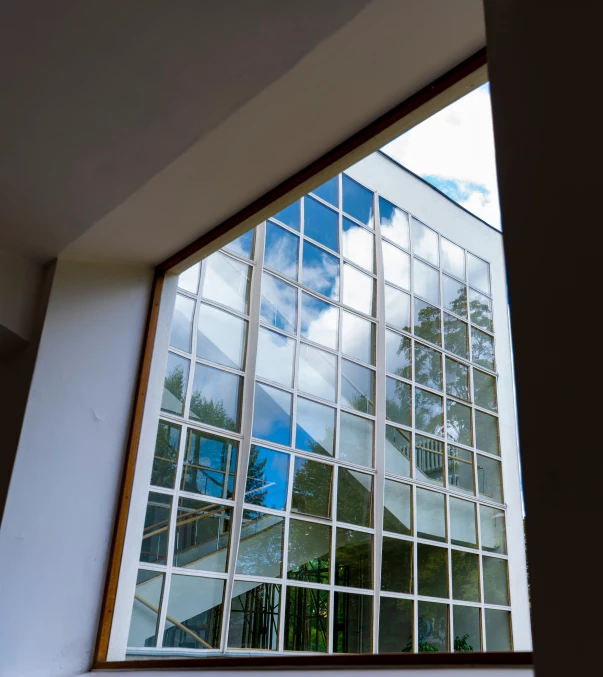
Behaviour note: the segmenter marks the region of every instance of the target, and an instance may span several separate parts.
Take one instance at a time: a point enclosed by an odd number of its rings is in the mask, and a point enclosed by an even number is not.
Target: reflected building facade
[[[518,554],[524,535],[517,536],[519,488],[509,339],[501,236],[385,157],[377,153],[322,186],[178,276],[155,447],[141,452],[154,455],[148,494],[127,643],[127,654],[208,655],[253,651],[342,653],[511,650],[526,622],[525,569]]]

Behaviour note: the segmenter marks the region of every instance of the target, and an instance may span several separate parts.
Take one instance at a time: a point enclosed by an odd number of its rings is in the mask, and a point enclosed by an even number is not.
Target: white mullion
[[[413,616],[412,649],[413,653],[418,653],[418,593],[419,589],[418,574],[418,553],[417,530],[418,523],[416,506],[417,502],[417,491],[415,486],[411,491],[411,514],[412,534],[414,538],[412,563],[413,571]],[[415,433],[413,429],[413,442]],[[415,444],[413,443],[413,454]]]
[[[232,513],[232,526],[230,536],[230,550],[228,560],[228,576],[224,592],[220,647],[222,653],[226,652],[232,594],[241,528],[246,482],[247,467],[250,453],[255,385],[255,376],[259,327],[262,271],[265,235],[265,221],[255,229],[255,264],[252,268],[252,278],[249,299],[249,324],[247,338],[247,354],[244,385],[241,401],[241,428],[242,438],[239,447],[234,497],[235,504]]]

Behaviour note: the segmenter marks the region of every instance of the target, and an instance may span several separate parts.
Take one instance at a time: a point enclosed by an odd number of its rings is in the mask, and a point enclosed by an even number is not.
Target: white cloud
[[[489,88],[486,84],[446,108],[384,147],[383,151],[415,173],[431,181],[467,209],[494,226],[500,229],[500,218]]]

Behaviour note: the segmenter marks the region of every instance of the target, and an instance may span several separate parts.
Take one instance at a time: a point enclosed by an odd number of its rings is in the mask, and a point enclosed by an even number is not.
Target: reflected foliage
[[[330,517],[331,513],[332,485],[332,467],[325,464],[299,458],[295,458],[292,500],[292,511],[323,517]]]
[[[284,649],[294,651],[305,651],[326,652],[328,647],[327,635],[328,629],[328,603],[329,595],[328,591],[308,588],[288,587],[286,593]]]
[[[180,426],[160,421],[158,427],[151,479],[151,484],[157,486],[170,488],[174,487],[176,468],[181,430]]]
[[[437,345],[441,345],[441,316],[440,309],[415,298],[414,334],[423,339]]]

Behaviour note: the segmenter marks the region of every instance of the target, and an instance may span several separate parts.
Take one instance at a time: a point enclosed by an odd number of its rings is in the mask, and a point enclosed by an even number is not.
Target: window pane
[[[383,529],[390,532],[405,535],[412,535],[411,510],[411,488],[409,485],[385,479],[384,494],[384,504]]]
[[[233,589],[230,616],[228,640],[228,648],[234,648],[276,650],[278,645],[279,610],[281,591],[281,586],[276,584],[235,581]]]
[[[336,350],[338,345],[338,330],[339,312],[338,308],[315,297],[302,292],[301,336],[309,340],[329,348]]]
[[[512,650],[511,626],[511,615],[509,611],[490,609],[485,609],[486,651],[508,651]]]
[[[172,502],[172,497],[156,492],[150,492],[148,496],[140,555],[140,561],[158,564],[165,564],[167,553],[170,515]]]
[[[365,225],[373,227],[373,193],[343,173],[342,178],[342,209],[348,214]]]
[[[466,606],[454,605],[453,610],[454,644],[454,652],[461,652],[482,651],[481,642],[480,613],[479,608]]]
[[[473,453],[463,449],[448,445],[448,479],[449,487],[461,490],[474,495],[473,455]]]
[[[486,604],[504,605],[509,605],[508,583],[507,561],[502,559],[484,556],[483,559],[484,599]]]
[[[415,381],[426,386],[440,391],[443,389],[442,382],[442,354],[439,352],[421,344],[415,342],[415,351],[414,355],[415,367]]]
[[[192,266],[180,274],[178,278],[178,287],[191,293],[197,294],[198,288],[201,263],[197,263]]]
[[[495,377],[475,369],[473,369],[473,382],[475,405],[497,412],[497,404],[497,400],[496,381]]]
[[[335,591],[334,596],[335,617],[334,630],[334,644],[333,649],[334,653],[351,653],[355,654],[368,653],[372,652],[372,613],[373,597],[369,595],[346,593]]]
[[[164,574],[153,571],[139,569],[137,575],[136,586],[127,644],[128,647],[156,647],[157,620],[164,580]]]
[[[435,597],[448,597],[448,550],[444,548],[421,543],[417,543],[417,564],[418,586],[418,594],[421,595]],[[419,619],[419,628],[421,627],[421,623]]]
[[[374,279],[358,270],[348,263],[343,263],[343,303],[352,308],[368,315],[374,315]]]
[[[302,284],[316,292],[334,300],[339,300],[339,259],[307,241],[304,240],[303,245],[302,280]]]
[[[374,235],[365,229],[344,217],[342,221],[343,233],[343,238],[342,247],[344,256],[358,265],[372,273],[374,272]]]
[[[348,529],[336,528],[335,576],[335,585],[370,589],[372,585],[372,548],[373,538],[371,534]]]
[[[267,273],[263,273],[262,280],[261,303],[260,316],[263,321],[270,324],[275,327],[291,333],[295,333],[297,326],[297,290],[290,285]]]
[[[281,577],[283,553],[283,538],[285,518],[269,514],[244,509],[235,573],[238,574],[277,578]]]
[[[373,323],[358,316],[344,311],[342,317],[342,352],[347,355],[365,363],[374,364],[375,326]]]
[[[478,491],[480,495],[498,503],[503,503],[502,477],[500,460],[499,461],[477,454]]]
[[[413,546],[412,542],[385,536],[383,538],[382,558],[381,589],[384,591],[413,594],[413,569],[412,558]]]
[[[181,431],[181,427],[164,421],[159,421],[155,447],[151,480],[151,484],[156,486],[170,488],[174,487],[179,444]]]
[[[450,498],[450,519],[451,541],[452,545],[458,545],[464,547],[477,548],[476,512],[474,503],[451,497]]]
[[[259,330],[256,369],[256,375],[261,378],[276,382],[289,387],[293,385],[294,358],[295,350],[295,340],[260,326]]]
[[[381,232],[382,235],[403,248],[409,249],[409,229],[408,214],[380,196],[379,199],[379,208]]]
[[[220,640],[224,587],[224,581],[203,577],[172,574],[163,641],[163,646],[187,649],[198,649],[219,648]]]
[[[244,362],[246,346],[247,326],[246,321],[231,314],[205,304],[200,304],[197,328],[197,344],[196,351],[198,357],[225,366],[242,370],[244,366]]]
[[[255,229],[251,229],[228,244],[223,247],[226,249],[241,256],[251,259],[253,255],[253,249]]]
[[[195,367],[193,387],[191,396],[189,417],[194,420],[228,430],[235,431],[239,429],[240,421],[240,399],[243,377],[228,372],[198,363]]]
[[[412,377],[411,342],[409,338],[400,335],[390,330],[386,330],[386,371],[401,377],[409,379]]]
[[[420,389],[416,387],[415,392],[415,424],[417,428],[425,432],[441,436],[443,433],[443,404],[442,397]]]
[[[396,247],[383,240],[382,247],[384,278],[385,280],[405,289],[410,290],[410,256]]]
[[[298,263],[299,237],[269,221],[266,223],[266,236],[264,260],[264,266],[271,268],[294,280],[298,280]]]
[[[414,622],[413,617],[413,604],[411,600],[381,597],[380,602],[379,647],[379,653],[388,653],[409,652],[413,651],[412,643]]]
[[[177,567],[186,567],[190,569],[224,573],[227,569],[231,515],[231,509],[211,503],[185,498],[180,498],[178,504],[175,544],[173,565]]]
[[[372,504],[373,482],[372,476],[366,474],[353,471],[340,467],[338,473],[337,521],[368,527],[372,526]]]
[[[220,252],[216,252],[203,261],[203,265],[205,269],[201,292],[203,297],[244,313],[248,313],[249,291],[251,274],[250,266]]]
[[[495,370],[494,345],[494,338],[479,330],[472,328],[471,333],[472,361],[483,367],[491,370]]]
[[[385,316],[387,324],[391,325],[401,330],[410,332],[410,295],[407,294],[386,284],[385,287]]]
[[[189,429],[182,478],[181,490],[215,497],[232,498],[237,461],[238,442],[203,432]]]
[[[335,416],[336,410],[330,407],[299,397],[297,401],[296,437],[296,449],[334,457],[335,423]]]
[[[468,279],[470,285],[490,295],[490,277],[489,264],[469,253],[467,255]]]
[[[437,233],[420,222],[413,218],[412,221],[413,247],[413,253],[419,256],[425,260],[439,266],[438,237]]]
[[[292,396],[287,392],[256,382],[255,389],[252,436],[286,446],[291,445],[291,412]]]
[[[190,361],[173,353],[168,353],[162,398],[161,409],[168,412],[178,415],[182,415],[184,411],[184,400],[186,392],[190,365]]]
[[[469,375],[469,371],[468,367],[456,361],[446,357],[446,392],[461,399],[470,400]]]
[[[480,597],[479,592],[479,560],[478,555],[461,551],[451,550],[452,579],[452,597],[456,600],[478,602]]]
[[[443,274],[442,279],[442,284],[443,306],[445,310],[448,310],[464,318],[467,318],[467,293],[465,285]]]
[[[366,414],[374,414],[375,390],[375,371],[344,359],[342,361],[341,390],[342,405],[346,405]]]
[[[340,414],[340,432],[339,459],[354,464],[368,467],[372,467],[373,463],[373,449],[374,425],[372,421],[342,411]]]
[[[441,345],[441,313],[439,309],[416,298],[414,300],[414,334],[418,337],[437,345]]]
[[[419,488],[416,489],[417,511],[417,537],[443,542],[446,541],[446,531],[445,498],[443,494]]]
[[[336,207],[337,207],[339,202],[338,197],[338,177],[334,177],[312,191],[317,196]]]
[[[471,408],[451,400],[447,400],[447,439],[464,445],[471,446],[472,442]]]
[[[483,550],[495,553],[506,554],[506,539],[505,514],[502,510],[481,505],[480,509],[481,545]]]
[[[250,454],[247,472],[245,502],[258,506],[284,511],[286,504],[289,470],[289,454],[265,448],[252,444],[250,450]]]
[[[331,517],[332,485],[333,468],[325,464],[299,458],[295,458],[291,511],[311,515],[327,518]]]
[[[406,477],[410,477],[411,439],[411,432],[390,426],[386,426],[385,455],[385,471],[394,474]]]
[[[456,319],[444,312],[444,347],[451,352],[465,359],[468,359],[468,334],[467,323]]]
[[[327,207],[313,198],[306,196],[304,199],[304,235],[322,244],[335,252],[339,252],[338,239],[338,233],[339,229],[338,218],[338,213]]]
[[[476,436],[476,447],[480,450],[496,455],[500,455],[498,419],[494,417],[476,410],[475,414]]]
[[[288,651],[299,651],[326,652],[328,648],[328,606],[329,592],[325,590],[318,590],[310,588],[301,588],[288,586],[286,594],[284,642],[284,649]]]
[[[298,389],[315,396],[332,402],[336,402],[337,364],[337,356],[304,344],[300,344],[299,370],[298,377]]]
[[[412,395],[411,386],[388,376],[386,379],[386,419],[400,424],[410,426],[411,420]]]
[[[440,300],[439,277],[439,271],[415,259],[413,263],[414,267],[414,293],[420,296],[434,304],[439,304]]]
[[[462,248],[441,237],[442,269],[461,279],[465,280],[465,254]]]
[[[418,647],[418,652],[449,651],[448,634],[448,605],[439,603],[425,602],[418,602],[418,628],[419,632]]]
[[[273,217],[282,223],[298,231],[299,231],[300,221],[300,200],[295,202],[276,214]]]
[[[195,302],[191,299],[177,293],[172,320],[170,340],[170,346],[189,353],[191,352],[191,341],[192,325]]]
[[[435,483],[440,485],[443,484],[443,453],[444,447],[442,442],[416,434],[415,452],[416,464],[416,477],[421,480]]]
[[[289,531],[287,577],[292,580],[329,584],[331,536],[331,527],[327,525],[292,519],[289,524]]]
[[[469,295],[469,301],[471,317],[471,322],[489,331],[493,331],[493,323],[491,302],[489,298],[470,288]]]

